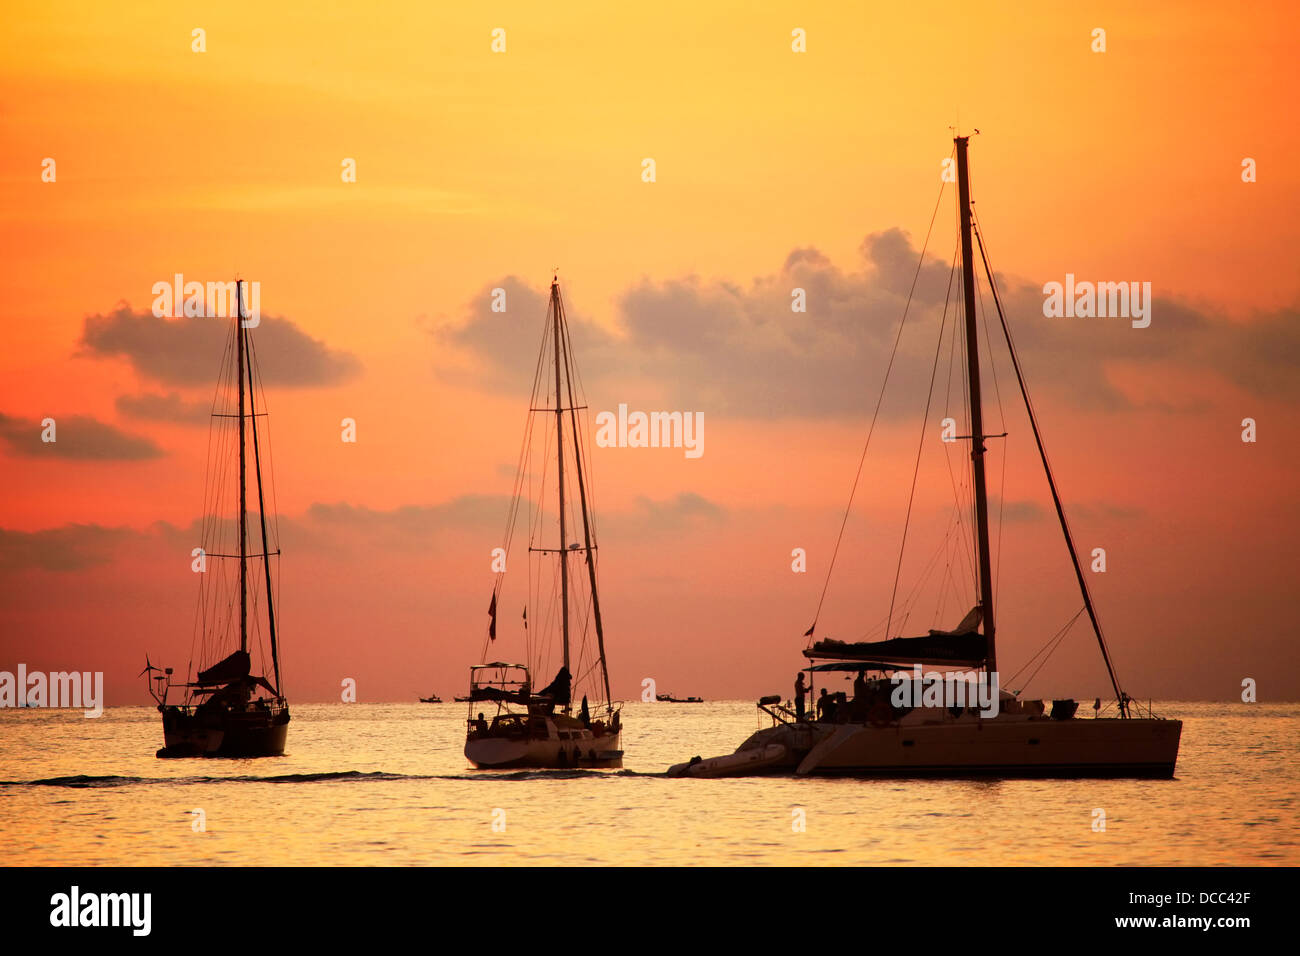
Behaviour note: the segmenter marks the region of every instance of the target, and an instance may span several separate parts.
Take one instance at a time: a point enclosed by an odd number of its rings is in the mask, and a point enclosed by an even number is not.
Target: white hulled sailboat
[[[595,525],[589,498],[590,486],[580,385],[575,381],[571,342],[558,282],[553,280],[513,499],[507,523],[505,549],[506,557],[526,489],[537,481],[537,507],[529,512],[529,600],[522,617],[527,664],[487,660],[487,651],[496,641],[497,609],[505,572],[498,573],[489,608],[490,624],[482,663],[471,668],[466,756],[475,768],[617,768],[622,766],[620,705],[611,698],[598,587]],[[536,691],[532,678],[556,663],[546,658],[559,638],[559,669],[548,686]],[[545,506],[548,480],[555,482],[556,511],[548,516]],[[581,530],[581,541],[569,542],[570,528]],[[533,427],[539,415],[545,421],[539,436]],[[541,454],[533,456],[533,441],[541,439]],[[568,483],[576,478],[576,499]],[[535,611],[530,627],[528,607]]]

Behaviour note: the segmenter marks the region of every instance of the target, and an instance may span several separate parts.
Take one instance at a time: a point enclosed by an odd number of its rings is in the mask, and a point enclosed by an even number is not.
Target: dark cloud
[[[642,521],[656,528],[677,528],[686,523],[699,519],[711,521],[721,521],[726,519],[726,510],[719,505],[695,493],[683,492],[674,497],[660,501],[653,500],[645,496],[637,496],[636,505],[639,513],[637,517]]]
[[[357,532],[394,541],[406,541],[425,546],[440,532],[452,528],[470,528],[498,532],[503,529],[511,499],[505,495],[464,495],[441,504],[428,506],[409,505],[387,510],[377,510],[345,503],[315,503],[309,507],[304,518],[293,523],[295,529],[300,527],[309,534],[332,531]]]
[[[437,505],[408,505],[381,510],[345,503],[314,503],[303,513],[271,519],[272,546],[291,554],[317,549],[347,552],[339,547],[340,540],[414,549],[428,548],[439,535],[450,530],[480,532],[485,536],[485,550],[498,543],[511,501],[508,495],[463,495]],[[190,559],[191,549],[200,545],[206,535],[210,551],[237,550],[237,521],[232,515],[204,521],[197,518],[185,526],[159,521],[142,530],[77,523],[28,533],[0,528],[0,571],[31,569],[74,571],[113,561],[121,547],[152,539]],[[697,519],[717,521],[727,517],[723,507],[689,491],[662,501],[639,497],[632,511],[610,515],[612,522],[626,529],[672,529]],[[259,514],[253,510],[248,517],[250,530],[259,527]]]
[[[463,352],[478,360],[479,367],[468,373],[449,362],[445,370],[448,376],[516,394],[525,393],[531,383],[528,378],[536,366],[540,347],[549,328],[546,322],[550,290],[537,291],[513,275],[483,286],[470,300],[461,321],[453,326],[437,326],[432,333],[440,347]],[[607,332],[583,316],[566,297],[565,313],[575,353],[583,372],[602,354],[613,353],[616,342]],[[492,312],[496,289],[503,289],[506,312]]]
[[[992,517],[999,517],[1006,522],[1032,522],[1039,521],[1048,514],[1041,506],[1034,502],[1025,500],[1011,500],[1001,504],[996,499],[989,501],[989,512]]]
[[[1077,517],[1083,520],[1101,522],[1129,522],[1146,518],[1148,514],[1146,509],[1139,507],[1086,502],[1079,504],[1067,506],[1067,515],[1072,518]]]
[[[44,442],[42,419],[20,419],[0,413],[0,438],[13,453],[29,458],[44,457],[83,460],[141,460],[160,457],[162,450],[150,439],[123,432],[114,426],[85,415],[53,415],[55,441]]]
[[[928,255],[918,273],[918,251],[904,232],[894,229],[868,236],[859,248],[863,259],[856,271],[844,271],[813,247],[790,251],[779,272],[742,283],[685,277],[635,283],[619,297],[619,335],[612,335],[590,321],[570,315],[577,359],[591,395],[609,403],[638,400],[638,391],[662,406],[758,418],[863,416],[873,408],[909,296],[913,299],[882,409],[884,417],[916,416],[925,402],[952,263]],[[1117,410],[1133,405],[1109,378],[1113,363],[1136,363],[1185,373],[1190,392],[1207,376],[1221,376],[1258,396],[1300,397],[1300,315],[1293,309],[1239,323],[1209,314],[1154,288],[1150,328],[1139,329],[1123,318],[1044,318],[1042,285],[998,275],[999,288],[1032,393],[1060,397],[1072,409]],[[443,342],[465,348],[479,360],[483,385],[517,392],[535,363],[546,297],[510,277],[483,288],[459,323],[436,333]],[[1019,403],[1010,362],[985,281],[981,280],[981,315],[988,311],[986,330],[980,331],[987,393],[991,395],[995,375],[1008,403]],[[961,299],[953,284],[934,400],[943,407],[950,368],[962,369],[961,340],[951,349],[954,324],[960,321]],[[506,288],[511,311],[504,315],[489,310],[491,285]],[[1152,396],[1141,404],[1154,410],[1185,411],[1187,398],[1173,404]],[[805,290],[807,313],[791,312],[793,289]],[[952,396],[961,396],[960,379],[953,377]]]
[[[184,424],[205,424],[210,421],[211,407],[207,402],[186,400],[176,392],[165,394],[146,393],[119,395],[116,400],[116,408],[120,414],[137,419]]]
[[[139,374],[158,382],[183,385],[208,384],[215,382],[232,319],[198,317],[157,318],[150,312],[135,312],[123,303],[114,312],[86,317],[81,342],[83,352],[97,357],[119,357],[127,359]],[[349,353],[333,349],[306,334],[289,319],[263,315],[258,326],[251,330],[262,380],[267,386],[309,386],[338,384],[355,376],[361,367],[357,359]]]
[[[36,569],[59,572],[80,570],[112,561],[116,549],[125,542],[138,537],[140,533],[124,528],[110,528],[92,524],[71,524],[62,527],[30,532],[18,531],[0,528],[0,570],[6,571]]]

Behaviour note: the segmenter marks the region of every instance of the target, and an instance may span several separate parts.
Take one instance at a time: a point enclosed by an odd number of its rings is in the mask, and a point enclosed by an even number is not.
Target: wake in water
[[[416,775],[358,771],[303,773],[262,776],[258,775],[167,777],[161,778],[113,775],[74,775],[23,781],[0,781],[0,787],[62,787],[78,789],[124,787],[138,785],[197,785],[217,783],[267,783],[278,784],[334,782],[449,780],[484,781],[626,777],[663,777],[664,773],[646,773],[624,770],[613,773],[577,769],[573,770],[539,770],[432,775]]]

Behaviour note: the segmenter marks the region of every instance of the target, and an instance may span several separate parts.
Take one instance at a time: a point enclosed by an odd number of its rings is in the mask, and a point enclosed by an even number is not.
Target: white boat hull
[[[615,769],[622,767],[621,733],[575,739],[563,740],[556,738],[519,740],[499,737],[486,737],[467,740],[465,747],[465,756],[476,769],[570,769],[574,768]]]
[[[781,744],[769,744],[723,756],[703,760],[699,759],[669,767],[668,776],[683,776],[710,778],[758,774],[781,765],[787,756],[787,748]]]
[[[997,718],[921,719],[916,715],[880,727],[869,724],[782,724],[754,733],[730,758],[712,758],[708,768],[694,773],[690,764],[679,764],[669,770],[670,776],[740,776],[766,773],[861,777],[1100,777],[1173,778],[1182,726],[1176,719],[1056,719],[1005,714]],[[773,745],[783,745],[787,753],[779,759],[766,759]],[[751,760],[732,759],[753,752],[765,755]]]
[[[1149,719],[1056,719],[972,719],[915,725],[901,724],[884,727],[860,726],[827,741],[827,745],[810,766],[796,768],[801,774],[904,777],[919,776],[1120,777],[1173,777],[1181,730],[1180,721]]]

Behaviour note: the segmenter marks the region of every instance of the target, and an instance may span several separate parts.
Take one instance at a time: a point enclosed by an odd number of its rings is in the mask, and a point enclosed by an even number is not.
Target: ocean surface
[[[0,828],[6,865],[791,865],[1275,865],[1300,863],[1298,706],[1157,702],[1156,713],[1185,721],[1176,779],[1165,781],[915,781],[759,778],[708,781],[664,778],[665,768],[692,756],[728,753],[761,725],[753,702],[730,701],[691,705],[632,703],[624,709],[624,771],[483,772],[470,770],[462,754],[465,704],[294,704],[286,756],[256,760],[158,760],[162,720],[152,707],[108,708],[99,719],[84,719],[79,711],[0,710]],[[1097,808],[1105,811],[1105,832],[1092,828]]]

